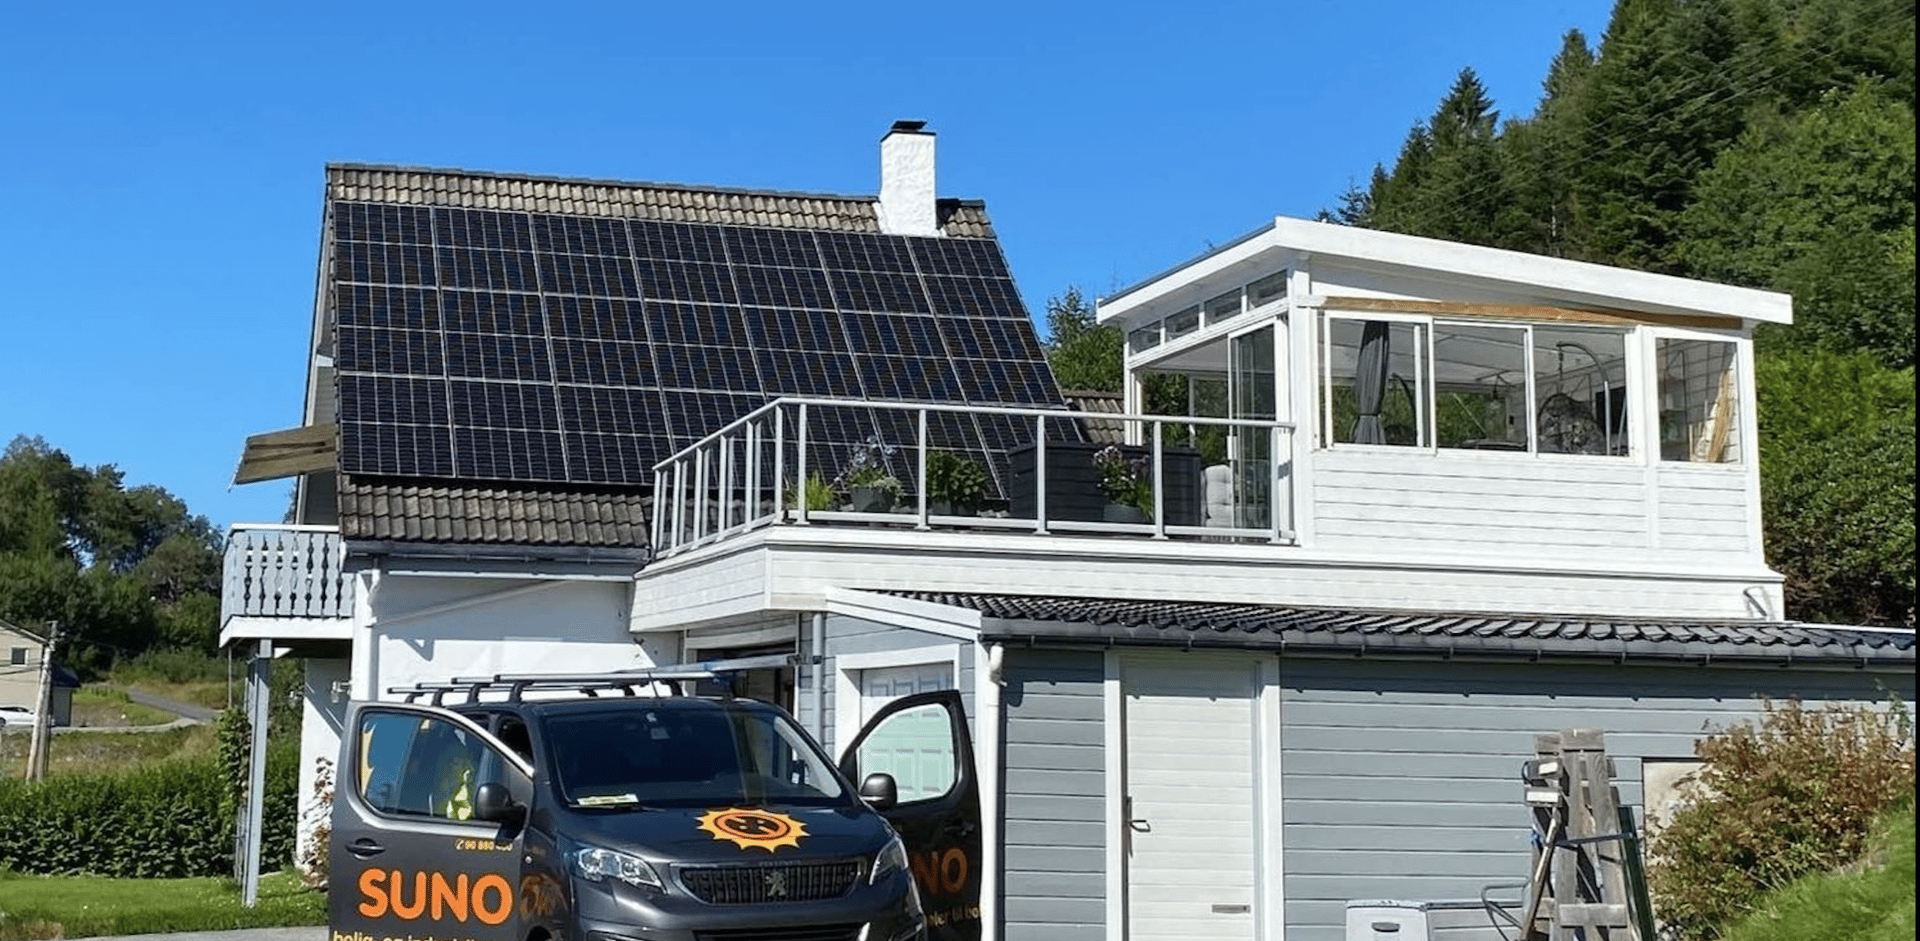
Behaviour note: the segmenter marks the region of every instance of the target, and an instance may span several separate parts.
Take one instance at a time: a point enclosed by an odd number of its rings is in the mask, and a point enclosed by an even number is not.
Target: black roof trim
[[[1718,661],[1763,662],[1784,666],[1799,663],[1912,669],[1915,659],[1913,632],[1772,621],[1618,618],[1595,615],[1554,615],[1317,608],[1246,604],[897,591],[889,594],[977,611],[1001,623],[983,624],[982,639],[1009,642],[1322,652],[1361,656],[1371,653],[1449,658],[1655,660],[1707,663]]]

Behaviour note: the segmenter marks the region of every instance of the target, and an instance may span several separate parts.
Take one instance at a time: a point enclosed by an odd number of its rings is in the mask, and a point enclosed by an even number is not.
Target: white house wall
[[[355,658],[364,658],[375,696],[388,699],[387,689],[454,678],[509,673],[586,673],[656,665],[663,654],[654,647],[641,646],[628,631],[629,602],[627,584],[611,581],[525,580],[443,576],[387,576],[381,582],[371,601],[372,625],[363,624],[355,645]],[[677,655],[677,649],[663,652],[668,663]],[[370,691],[355,689],[356,698]]]
[[[344,659],[307,658],[303,662],[302,720],[300,730],[300,779],[302,783],[298,796],[298,826],[296,830],[295,860],[304,871],[310,871],[309,860],[325,865],[314,854],[317,828],[330,825],[326,815],[331,803],[315,785],[332,782],[338,760],[347,699],[346,683],[349,676],[349,662]]]

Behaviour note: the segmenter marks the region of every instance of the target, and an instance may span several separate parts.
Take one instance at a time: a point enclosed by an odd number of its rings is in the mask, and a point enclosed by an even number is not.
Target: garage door
[[[875,731],[862,747],[862,772],[887,772],[895,778],[901,802],[940,796],[949,788],[955,774],[952,738],[946,711],[935,708],[897,716]],[[864,669],[860,671],[861,719],[863,723],[889,702],[912,694],[954,689],[953,668],[950,662]]]
[[[1128,660],[1122,666],[1126,735],[1125,792],[1128,803],[1127,911],[1130,941],[1190,941],[1195,938],[1246,941],[1256,938],[1254,700],[1257,666],[1242,658],[1181,657]]]

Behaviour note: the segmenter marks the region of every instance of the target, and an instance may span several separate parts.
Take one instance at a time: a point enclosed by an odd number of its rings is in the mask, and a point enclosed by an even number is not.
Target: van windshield
[[[846,802],[845,791],[823,756],[799,728],[778,712],[718,702],[683,702],[655,707],[631,706],[615,710],[549,716],[544,724],[551,759],[565,800],[577,807],[682,807],[768,803],[827,806]]]

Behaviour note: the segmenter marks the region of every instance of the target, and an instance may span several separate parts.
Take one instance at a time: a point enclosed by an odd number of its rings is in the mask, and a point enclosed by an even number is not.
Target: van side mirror
[[[883,811],[891,808],[898,803],[897,783],[891,774],[878,772],[867,775],[859,789],[859,796],[875,809]]]
[[[526,815],[526,807],[513,801],[507,786],[499,783],[489,782],[480,785],[475,789],[473,803],[473,817],[478,820],[516,826],[524,822]]]

